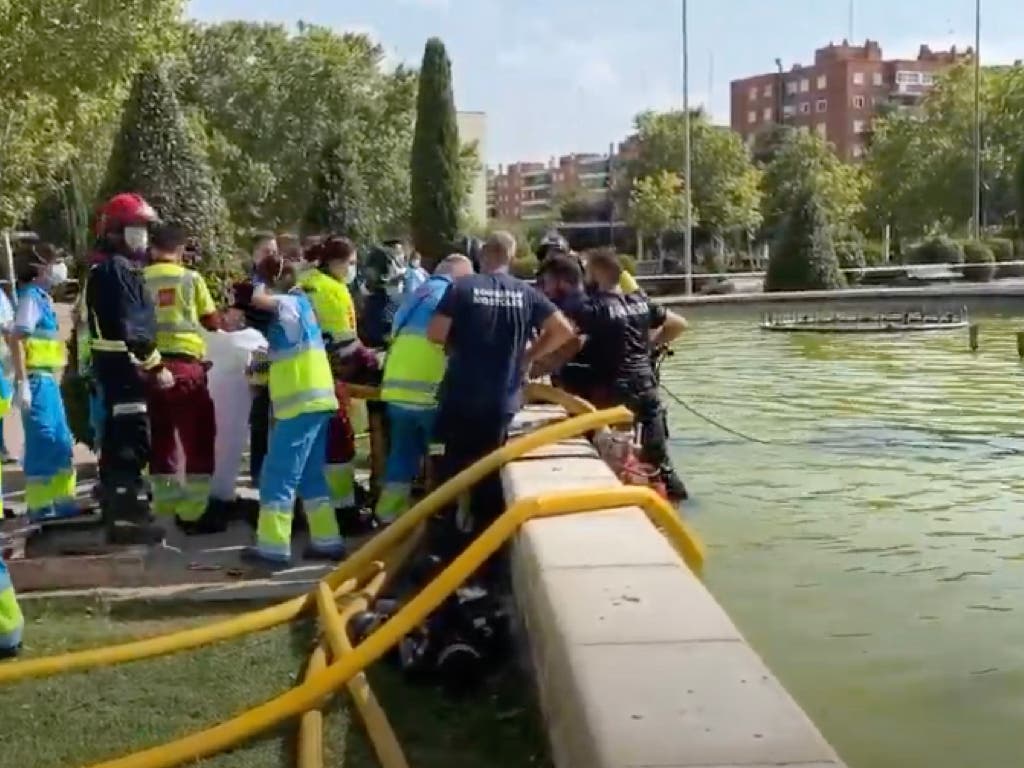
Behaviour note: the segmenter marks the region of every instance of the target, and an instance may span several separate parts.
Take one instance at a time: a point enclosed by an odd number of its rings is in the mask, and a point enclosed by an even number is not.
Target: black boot
[[[13,647],[6,647],[0,648],[0,661],[14,659],[20,654],[21,648],[21,643]]]
[[[142,483],[127,483],[123,485],[112,482],[102,487],[101,504],[102,515],[107,534],[108,543],[118,545],[153,545],[163,543],[165,536],[163,528],[154,522],[149,502]]]
[[[177,527],[188,536],[217,534],[227,531],[230,518],[230,502],[226,502],[216,499],[210,499],[203,514],[196,521],[184,521],[177,517],[175,519]]]
[[[352,506],[336,509],[335,512],[339,527],[340,533],[344,538],[364,536],[374,532],[379,526],[378,521],[371,511]]]
[[[673,502],[680,502],[688,499],[688,493],[685,485],[673,467],[661,467],[659,474],[669,500]]]

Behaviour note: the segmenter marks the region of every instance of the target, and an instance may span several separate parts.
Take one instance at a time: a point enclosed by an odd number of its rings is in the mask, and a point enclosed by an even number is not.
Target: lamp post
[[[682,58],[684,138],[684,193],[685,215],[684,248],[685,291],[688,296],[693,293],[692,254],[692,223],[691,174],[691,123],[688,82],[689,77],[688,36],[688,5],[687,0],[682,0]]]
[[[980,95],[981,79],[980,47],[981,11],[981,0],[976,0],[975,19],[974,82],[975,89],[974,98],[974,176],[973,199],[973,235],[974,239],[980,239],[981,229],[982,159],[981,137],[982,139],[981,122]]]

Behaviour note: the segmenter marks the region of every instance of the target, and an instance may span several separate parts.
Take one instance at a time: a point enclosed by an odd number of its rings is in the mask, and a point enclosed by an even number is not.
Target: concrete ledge
[[[528,522],[513,543],[512,568],[516,600],[523,621],[555,764],[560,768],[710,768],[774,766],[839,767],[842,763],[811,722],[742,637],[732,621],[639,508],[624,508]],[[509,464],[502,473],[507,502],[555,490],[613,485],[618,480],[592,450],[573,443],[569,457],[553,450]],[[522,426],[551,418],[550,408],[528,408],[517,418]]]

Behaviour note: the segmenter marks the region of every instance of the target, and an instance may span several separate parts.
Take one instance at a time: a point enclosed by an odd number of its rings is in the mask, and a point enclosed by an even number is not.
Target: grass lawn
[[[313,623],[305,621],[194,651],[156,659],[0,687],[0,738],[4,765],[19,768],[75,768],[163,742],[216,723],[292,687],[301,676],[315,636]],[[512,669],[471,698],[454,702],[432,688],[408,686],[390,666],[379,663],[371,673],[373,687],[385,708],[413,768],[544,768],[549,765],[544,736],[531,702],[528,681]],[[224,617],[225,613],[196,615],[194,606],[173,609],[142,605],[26,600],[26,655],[43,655],[137,638]],[[377,765],[354,709],[350,715],[346,693],[334,697],[325,716],[325,765],[364,768]],[[296,720],[234,751],[198,763],[205,768],[282,768],[295,765]]]

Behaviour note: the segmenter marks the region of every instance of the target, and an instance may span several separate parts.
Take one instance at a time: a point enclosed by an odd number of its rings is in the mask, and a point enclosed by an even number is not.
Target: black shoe
[[[14,659],[19,655],[22,647],[20,643],[13,647],[8,647],[0,648],[0,661]]]
[[[243,563],[254,567],[260,571],[269,574],[273,574],[283,570],[289,569],[292,565],[290,560],[279,560],[267,557],[261,553],[257,547],[253,546],[243,548],[241,552],[240,557]]]
[[[316,549],[311,546],[307,546],[302,553],[305,560],[325,562],[338,563],[346,559],[347,554],[343,549],[341,552],[327,553]]]
[[[175,522],[177,526],[186,536],[209,535],[222,533],[228,530],[228,518],[222,507],[213,507],[215,502],[211,501],[202,515],[196,521],[184,521],[175,516]],[[225,502],[217,502],[218,505]]]
[[[345,538],[365,536],[376,531],[380,526],[376,516],[370,511],[353,507],[336,508],[335,512],[341,536]]]
[[[660,479],[663,484],[669,500],[675,502],[684,501],[688,499],[688,492],[684,483],[679,477],[674,470],[662,470]]]

